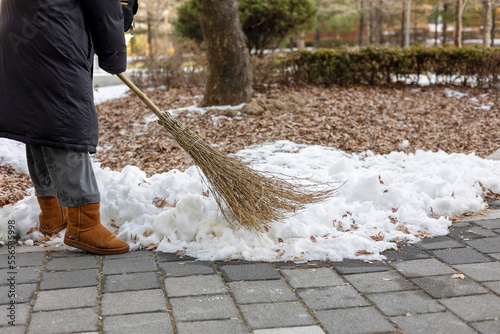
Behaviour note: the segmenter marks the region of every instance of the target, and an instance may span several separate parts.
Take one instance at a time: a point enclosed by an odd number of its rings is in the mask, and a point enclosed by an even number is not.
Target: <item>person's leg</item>
[[[26,154],[29,173],[35,188],[35,192],[41,211],[39,218],[39,230],[46,235],[51,235],[61,231],[67,226],[67,208],[60,206],[58,202],[51,178],[45,164],[45,161],[41,147],[33,145],[26,145]]]
[[[47,167],[59,201],[63,205],[68,207],[68,224],[65,235],[64,244],[97,254],[120,254],[128,251],[129,245],[123,240],[117,237],[100,223],[100,194],[88,152],[76,152],[47,147],[42,148]]]

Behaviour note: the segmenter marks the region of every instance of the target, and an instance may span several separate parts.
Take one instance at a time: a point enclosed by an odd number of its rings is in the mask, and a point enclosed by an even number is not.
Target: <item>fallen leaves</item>
[[[370,252],[365,249],[361,250],[359,250],[355,252],[355,256],[370,255],[375,254],[372,252]]]

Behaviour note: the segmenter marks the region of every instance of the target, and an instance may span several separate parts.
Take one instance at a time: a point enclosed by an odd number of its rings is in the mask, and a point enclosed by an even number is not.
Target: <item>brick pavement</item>
[[[19,267],[11,271],[4,260],[0,265],[0,302],[1,308],[0,333],[206,333],[253,333],[257,334],[334,333],[500,333],[500,210],[491,210],[486,216],[478,216],[454,223],[448,236],[424,239],[421,243],[403,246],[397,251],[385,251],[386,261],[345,260],[341,262],[277,263],[234,261],[201,262],[189,257],[150,251],[136,251],[114,256],[97,256],[75,251],[22,246],[17,248],[16,260]],[[9,302],[15,300],[15,326],[9,326]],[[9,279],[15,276],[16,299],[9,298]],[[500,209],[500,201],[491,200],[490,208]],[[2,247],[0,253],[6,260],[7,248]]]

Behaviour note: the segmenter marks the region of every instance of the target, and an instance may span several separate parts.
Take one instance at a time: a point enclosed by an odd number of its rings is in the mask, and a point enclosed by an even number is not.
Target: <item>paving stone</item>
[[[97,287],[88,287],[84,288],[62,289],[57,290],[39,291],[34,307],[34,311],[38,311],[57,310],[74,308],[97,307],[98,303],[98,292]]]
[[[126,253],[114,255],[106,255],[102,257],[106,260],[123,259],[125,258],[128,259],[134,258],[134,261],[142,261],[138,258],[150,257],[154,257],[154,253],[153,251],[141,250],[136,250],[134,251],[130,251]]]
[[[450,237],[461,241],[465,240],[478,239],[488,237],[492,237],[496,236],[496,234],[486,229],[471,224],[465,227],[457,228],[452,229],[449,235]]]
[[[168,277],[190,276],[193,275],[207,275],[216,274],[217,272],[215,268],[212,263],[206,262],[190,261],[188,262],[172,262],[160,263],[160,268],[162,273],[165,278]]]
[[[206,275],[202,276],[174,277],[166,278],[164,281],[167,294],[168,297],[174,297],[189,296],[213,294],[217,294],[228,293],[227,289],[222,280],[218,275]]]
[[[350,284],[346,283],[345,284],[333,287],[301,289],[297,289],[297,293],[302,300],[307,306],[310,309],[316,310],[321,309],[328,309],[352,307],[363,306],[369,306],[368,302],[362,297],[359,294]]]
[[[13,279],[16,284],[35,283],[38,281],[40,274],[40,267],[24,267],[22,268],[17,268],[13,270],[7,269],[0,269],[0,285],[10,285],[10,280]]]
[[[353,334],[364,333],[394,332],[396,330],[393,325],[389,322],[379,313],[373,307],[361,307],[361,308],[318,311],[313,313],[314,315],[328,332],[329,333]]]
[[[493,321],[489,321],[481,322],[471,323],[472,328],[473,327],[481,333],[484,334],[496,333],[500,333],[500,320],[495,320]]]
[[[494,254],[487,254],[490,256],[494,258],[499,261],[500,261],[500,253],[496,253]]]
[[[306,325],[314,325],[316,324],[314,320],[300,302],[283,302],[281,303],[249,304],[240,306],[240,310],[246,320],[249,327],[254,329],[280,327],[288,327]]]
[[[424,259],[422,260],[417,260],[397,262],[391,264],[396,270],[402,274],[407,277],[412,277],[429,276],[445,274],[453,274],[457,272],[436,259]]]
[[[78,270],[62,272],[45,272],[42,277],[41,285],[40,286],[40,290],[47,290],[67,288],[71,288],[92,286],[96,286],[98,283],[98,270],[94,269],[87,269],[83,270]]]
[[[20,304],[16,304],[12,306],[10,305],[5,305],[1,307],[2,311],[0,319],[0,326],[6,326],[13,327],[9,322],[13,322],[11,323],[14,324],[14,327],[25,325],[26,325],[31,307],[30,303],[24,303]],[[4,328],[0,328],[0,332],[4,333]]]
[[[7,260],[7,256],[2,256],[5,260],[0,261],[0,268],[5,269],[10,267],[10,265],[14,265],[16,267],[25,267],[36,266],[41,267],[44,263],[46,256],[46,252],[39,252],[35,253],[16,253],[14,259],[15,263],[9,264]],[[17,252],[17,247],[16,250]]]
[[[401,246],[398,250],[392,251],[387,251],[382,253],[387,259],[387,261],[410,260],[422,259],[429,258],[429,255],[425,253],[421,250],[414,246],[410,245]]]
[[[494,229],[493,231],[498,234],[500,234],[500,229]]]
[[[291,286],[295,288],[327,287],[332,286],[340,285],[345,283],[343,279],[336,273],[330,268],[320,268],[316,269],[289,269],[281,271]]]
[[[50,252],[50,258],[54,258],[65,257],[69,258],[82,257],[94,257],[97,255],[80,250],[76,248],[72,248],[70,249],[66,249]]]
[[[17,326],[12,326],[4,327],[0,328],[2,334],[24,334],[26,330],[26,327],[21,325]]]
[[[420,313],[429,313],[443,311],[446,309],[437,302],[423,293],[417,290],[412,291],[405,291],[374,294],[366,294],[365,296],[375,304],[385,315],[390,316],[405,315],[409,313],[415,314]]]
[[[180,262],[191,261],[195,260],[195,258],[185,255],[178,255],[174,253],[170,253],[156,252],[156,256],[158,260],[158,262]]]
[[[491,259],[473,249],[469,248],[458,248],[456,249],[452,249],[436,250],[431,252],[435,257],[444,262],[450,264],[459,264],[474,263],[491,262]]]
[[[483,253],[495,253],[500,252],[500,236],[496,237],[494,237],[478,239],[467,241],[465,241],[465,243]]]
[[[482,284],[487,287],[487,288],[500,295],[500,281],[495,281],[493,282],[483,282]]]
[[[467,277],[463,280],[459,278],[451,278],[452,275],[446,275],[442,276],[435,276],[416,278],[411,280],[434,298],[443,298],[476,294],[487,293],[488,291]]]
[[[466,275],[477,281],[490,281],[499,280],[500,274],[500,262],[493,262],[491,263],[465,264],[461,265],[455,265],[454,267]]]
[[[277,262],[273,263],[276,268],[279,269],[302,269],[321,268],[326,268],[330,266],[327,262],[323,261],[312,261],[296,263],[291,261],[287,261],[289,262]]]
[[[50,258],[47,263],[45,270],[48,271],[62,271],[82,269],[100,269],[99,256],[86,256],[84,257],[66,257]]]
[[[442,249],[457,248],[465,247],[466,246],[461,243],[460,243],[453,239],[447,236],[442,236],[438,237],[421,239],[423,240],[415,246],[419,248],[426,250]]]
[[[47,334],[86,332],[97,332],[98,328],[98,317],[97,308],[83,308],[79,309],[64,310],[41,312],[34,312],[32,315],[31,322],[29,327],[28,334],[42,333]]]
[[[409,290],[416,289],[413,285],[398,274],[392,270],[387,272],[377,273],[362,274],[350,275],[346,275],[344,278],[348,281],[359,291],[363,293],[368,293],[387,292],[394,291]]]
[[[13,299],[16,304],[20,304],[28,302],[32,300],[34,296],[34,292],[36,291],[36,284],[15,284],[12,290],[10,286],[0,286],[0,305],[10,304]],[[15,299],[10,296],[11,294],[15,294]]]
[[[238,281],[270,280],[274,280],[281,279],[281,277],[276,270],[270,264],[266,263],[258,263],[260,264],[236,265],[232,265],[220,266],[219,268],[224,278],[227,282]]]
[[[362,260],[345,260],[341,262],[332,262],[331,265],[336,271],[342,275],[353,274],[366,273],[386,271],[390,269],[386,264],[380,261],[366,262]]]
[[[157,272],[141,272],[139,273],[134,273],[114,275],[109,275],[103,276],[102,281],[102,293],[125,291],[141,290],[156,289],[161,288],[161,284],[157,274]]]
[[[453,314],[447,312],[445,313],[439,313],[423,314],[408,316],[402,316],[391,318],[392,321],[407,334],[419,334],[442,333],[464,334],[475,333],[475,331],[473,330]]]
[[[471,296],[450,298],[441,300],[441,303],[444,305],[454,313],[466,321],[474,321],[498,319],[500,314],[500,297],[492,295],[480,295],[478,296]]]
[[[324,331],[318,326],[302,326],[300,327],[277,328],[269,329],[263,329],[255,330],[254,329],[253,334],[324,334]]]
[[[500,219],[492,219],[490,220],[482,220],[474,221],[474,223],[483,227],[487,229],[496,229],[500,228]]]
[[[157,313],[145,313],[109,316],[103,318],[103,333],[110,334],[125,334],[148,333],[174,333],[169,313],[165,312],[159,312]]]
[[[231,334],[245,334],[250,333],[241,319],[234,319],[232,320],[216,320],[208,321],[186,322],[180,322],[176,324],[178,334],[191,334],[195,333],[212,334],[230,333]]]
[[[239,314],[237,309],[230,296],[228,295],[212,295],[208,296],[185,297],[177,298],[171,298],[170,303],[175,321],[186,321],[219,320],[224,319],[239,318]]]
[[[157,268],[154,257],[143,257],[136,259],[132,260],[127,258],[111,260],[104,258],[103,265],[103,274],[106,275],[127,273],[144,272],[153,271],[157,272]]]
[[[238,304],[261,303],[272,302],[295,301],[297,297],[283,280],[274,280],[270,281],[256,281],[234,282],[228,284],[234,297]]]
[[[106,293],[102,295],[102,314],[106,315],[122,314],[131,313],[151,312],[160,311],[167,311],[166,301],[162,289],[156,289],[152,290],[146,290],[111,293]]]

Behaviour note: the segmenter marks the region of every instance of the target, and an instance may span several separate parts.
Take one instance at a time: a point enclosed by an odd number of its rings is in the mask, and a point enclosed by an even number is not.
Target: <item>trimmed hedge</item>
[[[465,47],[461,48],[447,47],[442,48],[414,47],[406,49],[369,46],[357,50],[341,49],[322,49],[314,51],[303,51],[281,54],[272,60],[267,60],[266,68],[267,76],[261,83],[272,81],[279,84],[312,85],[344,85],[358,84],[381,85],[401,82],[406,83],[418,83],[424,76],[432,83],[455,84],[484,87],[495,85],[499,81],[500,71],[500,48]],[[274,74],[271,79],[268,71],[272,69]]]

